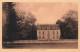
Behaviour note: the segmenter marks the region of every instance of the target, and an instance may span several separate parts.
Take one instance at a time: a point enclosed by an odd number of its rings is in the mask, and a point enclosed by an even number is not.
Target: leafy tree
[[[38,32],[36,31],[37,29],[36,29],[36,25],[35,24],[36,19],[35,16],[32,13],[29,12],[27,17],[27,19],[25,24],[28,22],[30,27],[27,31],[29,31],[29,34],[28,34],[29,39],[37,39],[37,33],[36,32]],[[29,30],[30,30],[30,31]]]
[[[33,14],[29,12],[26,17],[26,13],[24,12],[18,12],[19,19],[18,24],[20,27],[20,34],[22,35],[22,39],[37,39],[36,31],[36,27],[35,23],[36,19],[34,15]]]
[[[62,17],[63,21],[59,20],[56,22],[59,26],[61,30],[61,37],[67,39],[77,39],[78,37],[78,13],[75,11],[69,10],[71,11],[69,11]]]
[[[12,2],[4,2],[2,3],[3,7],[2,6],[3,10],[2,13],[3,11],[3,15],[4,13],[3,18],[4,18],[4,14],[6,17],[6,21],[4,20],[5,19],[2,20],[6,22],[4,23],[2,24],[4,24],[3,27],[3,41],[12,41],[16,40],[29,39],[37,39],[36,28],[36,24],[35,26],[36,19],[34,15],[33,15],[30,11],[26,17],[26,13],[24,12],[17,11],[15,8],[16,4]]]

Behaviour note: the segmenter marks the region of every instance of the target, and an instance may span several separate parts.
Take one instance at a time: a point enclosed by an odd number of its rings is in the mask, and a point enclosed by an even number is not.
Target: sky
[[[66,15],[66,12],[70,10],[74,10],[77,11],[78,10],[78,6],[77,3],[67,2],[45,2],[39,3],[41,2],[34,3],[36,2],[29,2],[31,3],[27,2],[18,2],[16,6],[17,10],[22,11],[24,11],[26,14],[26,16],[28,12],[30,12],[35,15],[36,20],[37,18],[36,24],[56,24],[56,22],[58,19],[62,19],[61,18],[65,13]]]

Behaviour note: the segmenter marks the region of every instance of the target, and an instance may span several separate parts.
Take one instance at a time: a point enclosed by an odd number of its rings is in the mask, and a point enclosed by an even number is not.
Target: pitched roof
[[[54,30],[52,29],[60,29],[58,25],[56,24],[41,24],[36,26],[38,27],[36,28],[41,29],[46,29],[46,30],[50,29]]]
[[[36,25],[39,27],[60,27],[56,24],[39,24],[41,25]]]
[[[58,27],[58,25],[56,24],[42,24],[38,26],[43,27],[49,27],[47,26],[52,27],[50,26]]]

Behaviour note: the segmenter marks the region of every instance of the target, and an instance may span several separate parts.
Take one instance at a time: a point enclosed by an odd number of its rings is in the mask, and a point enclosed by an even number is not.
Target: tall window
[[[39,36],[39,39],[41,39],[41,36]]]
[[[57,32],[57,39],[58,37],[58,30]]]
[[[44,35],[43,38],[44,40]]]
[[[58,36],[57,37],[58,39]]]
[[[41,35],[41,32],[39,30],[39,35]]]
[[[44,32],[43,30],[43,34],[44,36]]]
[[[41,29],[42,31],[42,26]]]
[[[39,30],[39,39],[41,39],[41,35],[40,37],[41,33]]]
[[[54,35],[53,38],[54,39],[55,39]]]
[[[53,33],[53,40],[55,38],[54,34],[54,30]]]
[[[51,28],[54,29],[55,29],[55,27]]]
[[[57,34],[58,36],[58,32],[57,30]]]
[[[53,30],[53,34],[54,36],[54,32]]]
[[[43,40],[44,38],[44,30],[43,32]]]

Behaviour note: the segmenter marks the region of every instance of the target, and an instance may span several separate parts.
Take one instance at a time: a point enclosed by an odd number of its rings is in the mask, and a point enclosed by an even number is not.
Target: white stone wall
[[[43,30],[37,30],[37,36],[38,40],[59,40],[60,38],[60,34],[61,36],[60,30]],[[53,31],[54,31],[54,35],[53,32]],[[43,34],[44,31],[44,35]],[[57,33],[58,31],[58,35]],[[42,37],[44,36],[44,38]],[[40,33],[39,34],[39,32],[40,32]],[[53,38],[53,36],[54,36],[54,37]],[[40,39],[40,37],[41,37],[41,38]]]

